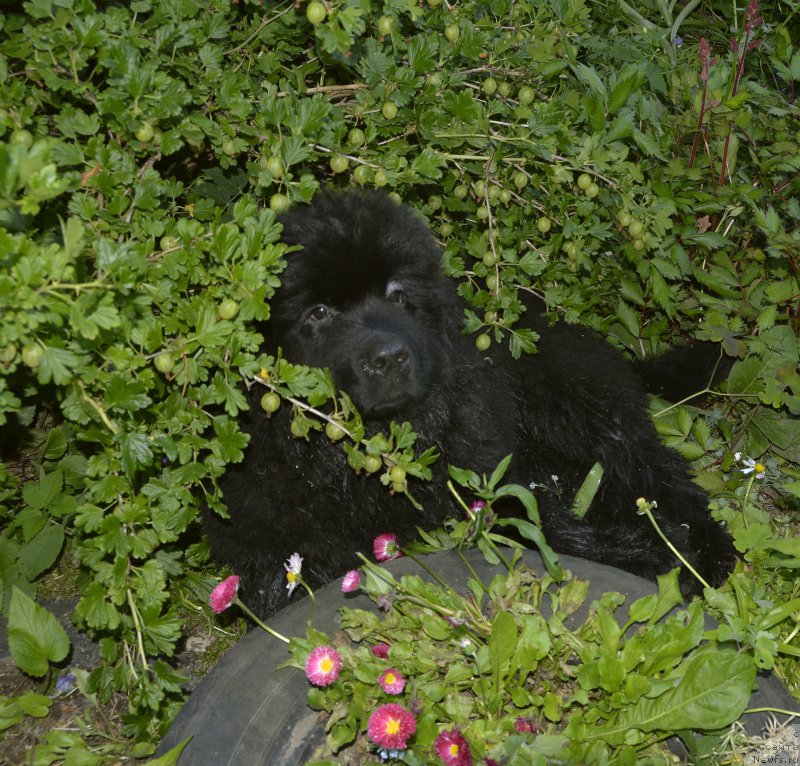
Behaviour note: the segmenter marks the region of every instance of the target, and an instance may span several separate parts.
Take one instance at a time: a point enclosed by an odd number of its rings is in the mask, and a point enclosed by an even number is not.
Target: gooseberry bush
[[[351,465],[413,502],[413,482],[429,479],[435,446],[418,443],[412,424],[396,424],[388,434],[366,434],[355,408],[324,373],[260,351],[259,322],[266,320],[287,254],[275,215],[290,205],[310,200],[320,186],[380,188],[418,209],[442,243],[444,269],[467,304],[463,324],[481,350],[505,342],[515,356],[535,352],[535,338],[517,327],[523,291],[541,295],[555,319],[584,323],[635,357],[657,353],[682,338],[715,339],[736,360],[725,390],[706,407],[653,405],[665,441],[693,461],[743,556],[743,565],[706,606],[720,616],[725,636],[762,667],[774,667],[797,687],[796,645],[800,408],[797,342],[800,238],[797,81],[800,76],[796,3],[734,4],[689,2],[680,10],[664,3],[602,5],[579,0],[466,2],[339,0],[315,2],[148,0],[112,5],[85,0],[30,0],[0,12],[0,419],[4,444],[0,476],[0,609],[9,621],[9,647],[18,667],[32,677],[48,679],[68,653],[68,641],[57,621],[32,599],[57,572],[76,571],[75,624],[100,644],[101,665],[88,676],[84,689],[102,701],[123,692],[129,705],[125,733],[139,743],[157,740],[183,703],[183,678],[170,663],[181,637],[186,605],[204,602],[213,583],[197,516],[202,504],[227,514],[217,481],[248,445],[237,424],[248,386],[264,386],[264,415],[291,406],[294,437],[339,439]],[[763,479],[742,473],[737,453],[764,464]],[[61,740],[37,751],[55,763],[68,746]]]

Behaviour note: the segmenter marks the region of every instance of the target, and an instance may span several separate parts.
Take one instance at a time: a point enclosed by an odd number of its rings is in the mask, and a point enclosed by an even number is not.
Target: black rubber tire
[[[161,755],[188,737],[192,737],[179,760],[180,766],[299,766],[309,759],[323,736],[320,716],[305,705],[308,684],[302,671],[293,668],[275,669],[289,657],[284,644],[256,628],[231,649],[199,684],[174,722],[159,748]],[[307,622],[310,618],[314,627],[330,634],[339,629],[338,609],[343,606],[375,610],[374,604],[363,594],[342,595],[339,581],[335,581],[316,592],[316,609],[307,598],[295,602],[268,620],[270,626],[286,636],[304,636]],[[654,583],[609,566],[568,556],[560,556],[561,563],[577,576],[590,582],[589,594],[583,609],[570,616],[568,622],[577,627],[585,618],[589,603],[609,590],[627,595],[626,604],[655,591]],[[760,677],[749,707],[757,708],[796,709],[797,704],[776,676],[764,674]],[[426,556],[425,564],[456,589],[465,593],[469,573],[454,551]],[[396,576],[412,572],[428,579],[428,574],[410,559],[404,558],[386,563],[387,568]],[[486,563],[478,550],[470,550],[467,557],[479,576],[486,582],[498,571]],[[766,721],[765,713],[744,716],[742,723],[750,734],[759,734]],[[534,551],[525,551],[522,561],[538,572],[545,571],[540,558]],[[676,743],[675,751],[680,753],[680,743]]]

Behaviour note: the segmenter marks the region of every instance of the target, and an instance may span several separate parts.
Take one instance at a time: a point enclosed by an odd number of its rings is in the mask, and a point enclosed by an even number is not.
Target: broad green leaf
[[[551,647],[550,631],[543,617],[539,615],[522,614],[521,619],[521,630],[516,649],[514,664],[523,674],[531,671],[535,668],[539,661],[546,657]]]
[[[52,699],[45,695],[28,692],[16,698],[16,700],[23,712],[27,715],[38,718],[42,718],[49,714],[52,704]]]
[[[48,670],[50,662],[59,662],[65,658],[70,648],[69,639],[64,629],[53,615],[16,587],[13,587],[8,617],[8,645],[15,663],[23,672],[33,676],[43,676]]]
[[[510,613],[502,611],[496,615],[492,624],[492,630],[488,645],[494,686],[496,690],[500,690],[505,674],[509,671],[506,667],[514,655],[516,650],[518,635],[518,630],[514,618]]]
[[[65,538],[64,528],[59,524],[49,523],[20,550],[20,563],[23,573],[28,580],[32,582],[43,572],[53,565],[61,551]]]
[[[749,702],[757,668],[751,658],[732,648],[722,648],[709,644],[696,649],[685,661],[681,668],[682,676],[678,684],[656,698],[643,698],[634,705],[622,710],[614,725],[603,730],[602,736],[608,736],[636,729],[647,732],[688,730],[697,731],[711,731],[724,728],[739,718]]]
[[[23,497],[28,506],[34,509],[41,510],[46,510],[49,505],[56,501],[63,489],[63,472],[59,469],[46,474],[37,482],[30,481],[25,484],[22,491]]]
[[[127,477],[132,477],[140,470],[150,465],[153,460],[153,452],[148,435],[140,433],[117,434],[117,441],[120,446],[122,463]]]

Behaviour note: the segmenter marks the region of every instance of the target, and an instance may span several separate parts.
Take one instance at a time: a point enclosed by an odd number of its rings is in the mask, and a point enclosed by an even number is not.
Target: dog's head
[[[457,332],[458,313],[451,284],[441,275],[441,253],[424,222],[411,210],[378,193],[320,193],[310,205],[295,206],[281,216],[284,243],[303,248],[286,256],[288,264],[273,302],[268,334],[270,345],[281,347],[288,361],[330,369],[337,387],[347,392],[365,417],[389,416],[407,412],[425,399],[447,359],[451,333]]]

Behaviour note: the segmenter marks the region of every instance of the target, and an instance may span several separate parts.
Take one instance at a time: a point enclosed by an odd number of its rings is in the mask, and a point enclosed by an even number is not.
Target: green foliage
[[[414,482],[428,478],[436,446],[418,443],[411,424],[397,424],[389,434],[366,434],[353,405],[325,374],[260,354],[257,323],[266,319],[287,253],[274,214],[289,203],[307,201],[321,185],[378,187],[397,195],[424,214],[444,246],[444,267],[467,302],[465,330],[508,345],[515,356],[534,351],[536,337],[517,325],[526,291],[543,297],[552,313],[597,330],[633,355],[649,355],[685,336],[718,340],[737,360],[726,392],[704,411],[685,405],[662,412],[656,421],[668,443],[697,462],[698,480],[716,495],[717,512],[733,531],[755,585],[730,619],[734,640],[798,684],[792,615],[769,627],[775,646],[759,638],[760,605],[792,603],[797,597],[796,517],[800,495],[797,259],[800,248],[796,85],[799,65],[790,5],[764,5],[765,23],[746,32],[733,4],[638,5],[495,0],[459,4],[333,0],[319,24],[309,22],[303,4],[142,0],[109,6],[88,0],[30,0],[0,13],[0,421],[8,454],[24,455],[25,483],[14,460],[0,466],[0,607],[8,612],[14,587],[30,595],[61,556],[78,557],[81,571],[75,621],[101,642],[103,664],[88,681],[101,700],[123,691],[131,702],[127,733],[141,739],[158,737],[182,702],[181,681],[167,663],[182,632],[177,595],[201,599],[207,594],[206,547],[197,535],[199,505],[227,513],[216,481],[247,446],[235,419],[245,406],[244,385],[263,385],[293,410],[297,438],[341,437],[351,465],[414,501]],[[764,481],[743,475],[737,452],[765,464]],[[716,59],[703,81],[697,45],[703,34]],[[760,43],[735,59],[730,34],[742,45]],[[47,664],[58,654],[39,646]],[[41,425],[58,427],[44,440]]]
[[[44,718],[48,713],[52,703],[51,699],[45,695],[37,694],[29,692],[12,698],[0,696],[0,742],[5,732],[13,726],[21,722],[26,715],[36,718]]]

